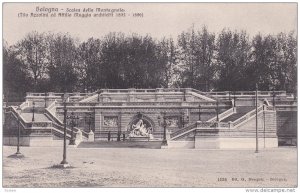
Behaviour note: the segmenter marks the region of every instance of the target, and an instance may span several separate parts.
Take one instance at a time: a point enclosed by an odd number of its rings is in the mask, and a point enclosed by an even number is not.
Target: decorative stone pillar
[[[97,110],[96,108],[95,113],[95,133],[94,133],[96,138],[100,137],[101,135],[102,119],[102,111],[101,113],[99,109]]]
[[[166,137],[167,141],[169,141],[171,137],[170,138],[171,130],[170,132],[167,128]]]
[[[127,98],[128,102],[134,102],[135,101],[135,97],[134,92],[135,94],[135,88],[129,88],[128,91],[128,100]]]
[[[92,130],[88,133],[88,141],[92,141],[93,143],[94,139],[94,134]]]
[[[191,93],[192,92],[192,88],[186,88],[185,91],[185,96],[186,102],[190,102],[194,100],[194,98]]]
[[[230,120],[228,123],[229,128],[232,128],[232,122]]]
[[[121,139],[122,134],[122,130],[121,127],[122,129],[121,120],[121,112],[119,112],[118,115],[118,135],[120,135],[120,141]]]
[[[79,144],[82,140],[82,133],[80,129],[76,132],[76,135],[75,144]]]
[[[156,92],[163,92],[163,88],[158,88],[157,87]]]

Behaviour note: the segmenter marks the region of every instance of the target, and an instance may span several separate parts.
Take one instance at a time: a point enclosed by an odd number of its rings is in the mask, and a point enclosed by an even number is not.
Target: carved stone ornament
[[[109,127],[117,127],[118,125],[118,117],[116,116],[105,116],[104,119],[104,123],[103,121],[104,126]]]
[[[129,137],[149,137],[151,140],[153,137],[152,132],[153,134],[153,129],[151,125],[147,120],[140,118],[138,119],[137,119],[131,124],[130,129]]]
[[[178,127],[179,123],[178,117],[167,117],[166,119],[166,123],[168,127]]]

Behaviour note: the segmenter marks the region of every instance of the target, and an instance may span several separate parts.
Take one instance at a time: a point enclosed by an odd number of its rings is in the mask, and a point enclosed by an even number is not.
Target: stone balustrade
[[[70,97],[81,97],[90,96],[99,93],[149,93],[170,92],[181,92],[179,93],[186,92],[195,92],[199,94],[213,96],[225,96],[234,95],[238,96],[243,95],[255,96],[255,91],[234,91],[236,92],[230,91],[208,92],[203,92],[195,89],[189,88],[168,88],[146,89],[136,89],[133,88],[129,89],[101,89],[95,92],[89,93],[81,93],[77,92],[71,93],[65,93]],[[26,97],[61,97],[65,94],[63,93],[56,93],[52,92],[44,93],[40,93],[26,92]],[[277,96],[282,96],[293,97],[293,94],[287,93],[285,92],[287,91],[258,91],[258,95],[261,96],[273,96],[274,93]]]
[[[229,96],[229,93],[233,98],[234,94],[236,96],[244,95],[249,96],[254,96],[256,95],[256,91],[226,91],[222,91],[218,92],[205,92],[213,96]],[[274,93],[275,95],[276,96],[291,96],[291,94],[287,94],[286,91],[258,91],[258,95],[261,96],[273,96]]]

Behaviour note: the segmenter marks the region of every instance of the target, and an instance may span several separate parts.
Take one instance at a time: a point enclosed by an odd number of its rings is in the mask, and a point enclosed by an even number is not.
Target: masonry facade
[[[162,140],[165,127],[166,129],[169,147],[204,148],[250,148],[255,144],[255,92],[213,92],[207,93],[188,88],[178,89],[104,89],[91,93],[28,93],[26,99],[17,112],[17,107],[6,107],[5,112],[5,144],[13,144],[15,136],[16,120],[22,125],[23,139],[27,138],[44,139],[52,142],[62,138],[64,111],[67,110],[68,117],[72,112],[77,118],[75,128],[70,126],[71,120],[67,119],[67,138],[71,138],[71,130],[82,133],[82,140],[91,140],[96,141],[100,140],[105,141],[110,136],[111,140],[117,141],[119,135],[126,140],[141,137],[145,137],[149,140]],[[276,100],[276,107],[269,103],[274,98],[274,93],[260,91],[258,95],[258,129],[260,144],[269,147],[278,146],[278,131],[284,132],[284,130],[293,131],[295,129],[278,128],[278,123],[282,126],[288,123],[282,111],[296,112],[297,104],[293,97],[283,92],[277,92]],[[31,119],[34,107],[36,120],[32,123]],[[24,142],[25,146],[31,142]]]

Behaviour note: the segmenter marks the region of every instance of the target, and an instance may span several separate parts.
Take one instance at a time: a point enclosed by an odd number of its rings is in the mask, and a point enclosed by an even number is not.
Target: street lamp
[[[236,94],[234,90],[233,94],[234,96],[233,97],[234,103],[233,104],[235,108],[236,106]]]
[[[258,153],[258,86],[256,83],[255,101],[257,102],[255,102],[256,108],[256,148],[255,153]]]
[[[101,91],[99,89],[97,93],[98,94],[98,98],[97,101],[100,102],[100,97]]]
[[[217,108],[216,107],[217,118],[217,122],[219,122],[219,100],[217,99],[216,98],[217,102],[216,100],[217,104],[216,102]]]
[[[66,117],[68,118],[66,119],[71,119],[70,126],[71,124],[71,138],[69,142],[69,145],[75,145],[74,130],[74,128],[76,125],[75,119],[76,121],[80,118],[77,116],[77,118],[74,114],[74,112],[71,112],[71,115]]]
[[[117,123],[118,129],[117,137],[117,141],[121,141],[121,132],[119,127],[119,123]]]
[[[166,120],[166,114],[167,113],[163,112],[163,122],[161,122],[160,117],[159,115],[158,117],[158,121],[159,125],[163,127],[164,129],[163,138],[162,142],[162,146],[167,146],[168,145],[166,137],[166,125],[167,127]]]
[[[199,109],[199,121],[201,121],[201,107],[200,103],[198,107]]]
[[[182,128],[184,128],[185,124],[184,116],[184,112],[181,112],[181,120]]]
[[[47,92],[44,93],[45,97],[45,108],[47,108]]]
[[[117,141],[121,141],[121,133],[118,129],[117,137]]]
[[[63,167],[67,167],[69,166],[67,161],[66,158],[66,153],[67,155],[66,148],[66,126],[67,110],[66,103],[67,99],[67,95],[66,92],[63,96],[63,103],[64,117],[63,121],[64,127],[64,136],[63,151],[63,160],[61,161],[61,165],[63,165]]]
[[[32,122],[36,121],[35,120],[34,113],[35,115],[35,102],[33,100],[32,106],[33,104],[33,108],[32,113],[33,111],[32,118]]]
[[[272,98],[273,97],[272,103],[275,108],[275,100],[276,94],[275,93],[275,89],[273,88]]]
[[[21,110],[20,106],[18,106],[17,111],[18,114],[17,119],[17,131],[18,129],[17,133],[18,131],[17,140],[17,152],[14,154],[9,156],[9,157],[14,158],[23,158],[24,156],[24,155],[20,153],[20,120],[19,115],[20,117]]]
[[[88,114],[89,115],[85,118],[89,119],[87,120],[89,127],[89,132],[91,132],[91,127],[93,116],[92,118],[92,113],[90,112],[86,114]]]
[[[182,128],[186,127],[185,126],[185,123],[187,123],[188,125],[189,121],[189,117],[187,114],[186,121],[184,117],[184,112],[179,113],[181,114],[181,118]]]

